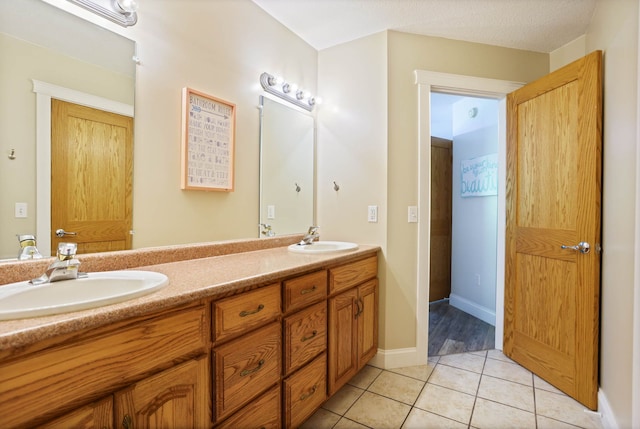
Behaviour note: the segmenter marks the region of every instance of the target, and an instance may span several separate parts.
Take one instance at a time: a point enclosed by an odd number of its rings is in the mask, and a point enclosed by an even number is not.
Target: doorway
[[[431,211],[429,299],[429,356],[494,349],[495,341],[497,216],[498,101],[494,99],[449,94],[432,91],[430,95],[431,155],[430,169]]]
[[[50,184],[51,172],[51,123],[52,119],[51,110],[52,98],[94,108],[134,118],[134,106],[130,105],[41,81],[33,80],[33,90],[36,95],[36,191],[37,197],[36,201],[38,209],[36,213],[36,234],[41,252],[45,257],[50,256],[51,242],[51,188]]]
[[[419,181],[418,266],[418,284],[416,296],[417,303],[416,334],[416,362],[426,363],[428,352],[429,305],[428,305],[430,241],[429,233],[430,217],[430,177],[431,163],[430,148],[431,134],[431,92],[437,92],[456,95],[481,97],[496,100],[498,105],[498,173],[497,218],[496,281],[496,295],[495,328],[495,349],[502,349],[504,309],[502,304],[504,296],[505,179],[506,143],[506,95],[522,86],[522,83],[418,70],[415,74],[419,92]]]

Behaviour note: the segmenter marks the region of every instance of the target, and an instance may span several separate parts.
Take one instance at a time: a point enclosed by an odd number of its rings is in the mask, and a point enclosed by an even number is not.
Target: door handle
[[[57,237],[71,236],[75,236],[78,234],[75,232],[68,232],[61,228],[55,231],[55,233]]]
[[[579,251],[584,254],[585,254],[589,253],[590,249],[590,244],[587,242],[581,242],[576,245],[573,246],[561,245],[562,250],[563,249],[569,249]]]

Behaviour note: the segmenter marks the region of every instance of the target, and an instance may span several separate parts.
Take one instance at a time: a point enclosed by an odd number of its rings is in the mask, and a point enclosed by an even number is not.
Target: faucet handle
[[[319,226],[310,226],[308,230],[307,234],[311,235],[316,234],[318,229],[319,229]]]
[[[63,261],[71,259],[76,255],[77,249],[77,243],[58,243],[57,256],[59,260]]]

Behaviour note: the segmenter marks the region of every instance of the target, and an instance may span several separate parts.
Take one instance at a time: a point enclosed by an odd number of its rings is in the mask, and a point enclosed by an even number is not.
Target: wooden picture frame
[[[186,190],[219,191],[234,191],[235,124],[236,105],[234,104],[186,87],[182,90],[182,111],[183,115],[182,126],[181,177],[181,189]]]

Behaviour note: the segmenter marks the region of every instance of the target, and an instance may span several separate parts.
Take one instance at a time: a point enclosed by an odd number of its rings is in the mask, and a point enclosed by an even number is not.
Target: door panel
[[[601,55],[598,51],[512,93],[507,96],[507,139],[505,316],[504,353],[593,410],[597,407],[597,393],[599,302],[600,237],[602,84]],[[591,252],[585,253],[560,246],[573,246],[583,241],[591,244]]]
[[[78,253],[131,249],[133,148],[132,142],[133,118],[52,99],[52,159],[51,198],[52,254],[56,255],[58,242],[78,242]],[[78,235],[60,238],[55,235],[55,230],[60,228]]]
[[[435,137],[431,137],[431,213],[430,236],[430,266],[429,289],[429,302],[435,301],[449,297],[451,289],[451,255],[452,189],[452,141]]]

